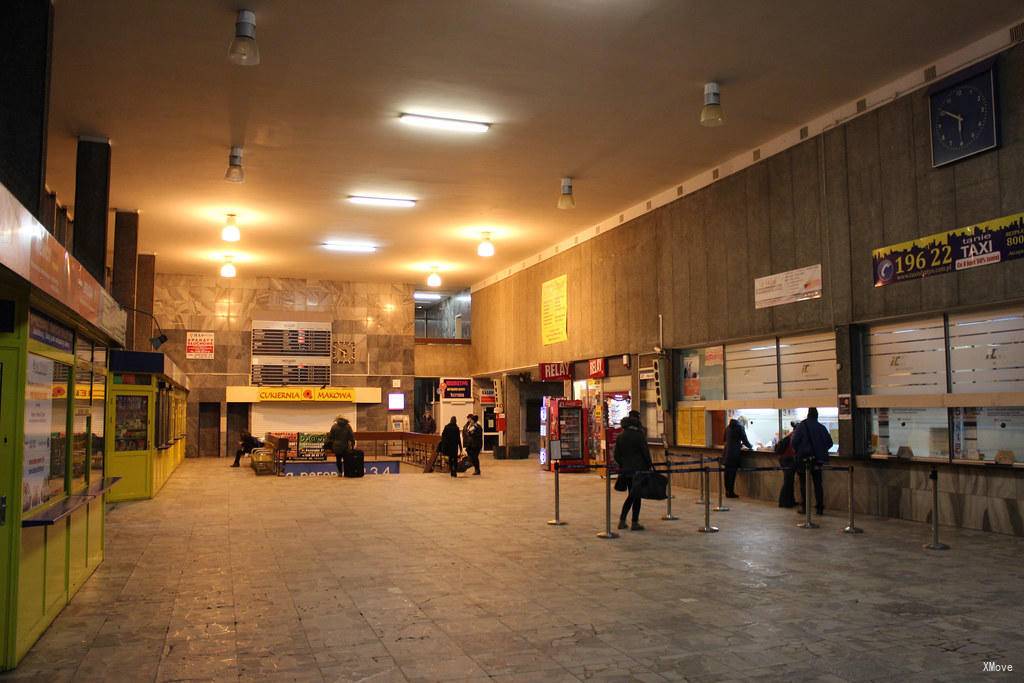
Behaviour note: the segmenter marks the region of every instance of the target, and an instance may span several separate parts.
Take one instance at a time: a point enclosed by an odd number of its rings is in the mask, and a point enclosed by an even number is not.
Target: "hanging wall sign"
[[[571,364],[568,362],[557,362],[553,363],[542,363],[538,365],[540,381],[564,381],[573,379]]]
[[[755,308],[759,309],[806,300],[820,298],[822,294],[822,274],[821,263],[815,265],[788,271],[755,279],[754,293],[755,297]]]
[[[879,287],[902,281],[963,270],[1024,257],[1024,213],[1018,213],[968,226],[873,250],[873,261],[875,286]]]
[[[561,342],[567,341],[567,275],[563,275],[542,283],[541,302],[541,332],[543,345],[549,345]]]
[[[214,359],[215,355],[215,332],[200,332],[188,331],[186,339],[186,359]]]
[[[604,378],[607,373],[607,368],[606,359],[602,358],[588,360],[588,377],[592,379]]]
[[[468,400],[472,398],[471,388],[472,380],[468,378],[442,378],[439,383],[438,389],[440,397],[442,401],[457,400]]]

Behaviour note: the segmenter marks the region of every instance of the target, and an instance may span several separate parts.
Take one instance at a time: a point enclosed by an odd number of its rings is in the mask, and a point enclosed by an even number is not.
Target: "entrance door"
[[[199,403],[199,430],[198,453],[199,457],[220,457],[221,453],[220,424],[220,403]]]
[[[14,595],[14,588],[10,582],[10,557],[18,538],[15,534],[20,534],[19,519],[14,493],[14,481],[20,462],[15,462],[17,422],[21,412],[18,408],[21,402],[18,395],[21,388],[18,380],[18,351],[11,349],[0,349],[0,558],[4,558],[0,565],[0,666],[9,660],[10,653],[6,649],[10,634],[7,628],[12,624],[10,610]]]

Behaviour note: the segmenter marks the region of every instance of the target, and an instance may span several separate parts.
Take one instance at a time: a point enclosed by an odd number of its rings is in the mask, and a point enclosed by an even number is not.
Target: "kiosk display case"
[[[582,401],[545,397],[542,406],[542,438],[541,461],[544,468],[553,470],[553,462],[557,459],[560,463],[560,470],[565,472],[578,471],[587,471],[591,462],[588,448],[587,419]]]

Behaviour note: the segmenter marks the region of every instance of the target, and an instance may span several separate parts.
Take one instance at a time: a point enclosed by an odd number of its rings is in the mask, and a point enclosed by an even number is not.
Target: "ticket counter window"
[[[818,420],[829,432],[833,445],[829,452],[833,454],[837,454],[839,447],[839,420],[837,407],[817,407],[819,415]],[[792,430],[791,423],[794,422],[798,423],[806,419],[808,408],[799,408],[782,410],[782,421],[783,435],[787,434]]]
[[[952,409],[954,430],[954,458],[959,459],[990,462],[996,462],[1003,464],[1024,463],[1024,407],[958,408]]]
[[[29,354],[27,362],[24,429],[23,470],[23,511],[28,511],[64,494],[67,468],[67,439],[68,389],[71,367],[36,354]]]
[[[148,419],[149,397],[133,395],[117,395],[115,405],[114,450],[118,452],[145,451],[149,449],[148,428]]]
[[[740,409],[727,411],[727,419],[737,419],[745,430],[749,441],[756,451],[772,451],[779,438],[779,409]]]
[[[949,458],[949,423],[947,410],[943,408],[878,408],[872,410],[871,446],[874,453],[901,457],[934,457]]]
[[[73,412],[73,433],[71,455],[71,492],[76,493],[85,488],[87,482],[88,452],[90,433],[92,374],[90,370],[78,367],[75,372],[76,376],[74,385]]]

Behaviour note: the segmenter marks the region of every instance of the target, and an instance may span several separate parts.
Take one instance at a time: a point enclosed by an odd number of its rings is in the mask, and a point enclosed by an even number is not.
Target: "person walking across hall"
[[[437,447],[437,452],[443,454],[448,458],[451,478],[457,477],[459,452],[462,448],[460,430],[457,422],[457,418],[453,416],[442,431],[440,440]]]
[[[735,483],[738,469],[741,463],[741,452],[744,445],[749,451],[753,448],[748,439],[744,428],[737,419],[731,419],[725,429],[724,438],[725,443],[723,464],[725,471],[724,484],[727,498],[739,498],[735,491]]]
[[[468,457],[474,468],[474,475],[477,476],[481,474],[480,465],[480,455],[483,445],[483,433],[478,421],[479,417],[472,413],[469,417],[469,422],[463,432],[463,446],[466,451]]]
[[[631,510],[631,530],[641,531],[645,528],[639,524],[639,515],[642,501],[637,483],[640,473],[649,471],[653,467],[648,447],[639,420],[626,416],[620,423],[623,430],[616,439],[613,456],[619,467],[619,487],[625,484],[627,495],[621,510],[618,528],[623,529],[627,528],[626,517]]]
[[[812,406],[807,413],[807,418],[800,423],[793,432],[792,445],[796,453],[796,470],[800,480],[800,487],[804,497],[803,504],[808,505],[805,470],[809,461],[811,468],[811,474],[813,482],[816,507],[816,513],[822,516],[824,509],[824,501],[822,477],[822,466],[828,463],[829,452],[833,445],[833,441],[829,432],[818,420],[818,410]],[[802,507],[800,513],[806,512]]]
[[[339,477],[344,476],[344,457],[350,454],[355,445],[355,441],[354,432],[349,421],[340,414],[332,425],[327,438],[326,444],[335,455],[337,468]]]

